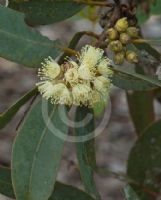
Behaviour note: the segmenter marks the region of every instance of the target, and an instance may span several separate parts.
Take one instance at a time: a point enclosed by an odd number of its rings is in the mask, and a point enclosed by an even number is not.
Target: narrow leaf
[[[113,75],[112,79],[112,83],[116,86],[122,89],[129,90],[141,91],[152,90],[158,88],[158,87],[153,84],[138,78],[134,77],[130,76],[132,75],[125,74],[121,72],[117,73],[117,72]]]
[[[68,185],[58,182],[56,182],[55,185],[54,191],[49,199],[50,200],[76,200],[74,199],[83,200],[94,200],[94,199],[84,192],[72,186]],[[5,168],[0,166],[0,193],[6,196],[11,198],[15,198],[15,196],[13,192],[12,184],[11,179],[11,172],[9,168]]]
[[[86,193],[72,186],[66,185],[62,183],[58,182],[57,181],[55,187],[54,192],[50,198],[48,199],[51,200],[94,200],[93,198]]]
[[[128,167],[127,171],[129,178],[130,178],[136,182],[138,184],[131,184],[131,185],[138,195],[141,200],[155,200],[159,194],[161,186],[160,178],[161,176],[161,136],[161,120],[159,121],[154,123],[149,126],[142,134],[135,144],[130,153],[128,161]]]
[[[127,99],[129,107],[129,110],[135,127],[137,134],[140,135],[143,130],[151,123],[154,121],[154,105],[153,103],[154,99],[153,95],[153,91],[136,91],[132,92],[127,92]],[[144,75],[145,74],[144,71],[140,65],[137,65],[135,69],[135,71]]]
[[[154,121],[154,117],[153,94],[152,92],[141,91],[137,91],[133,92],[129,91],[131,92],[127,92],[127,99],[129,107],[129,111],[131,115],[131,117],[133,121],[136,131],[136,132],[139,136],[143,130],[152,122]]]
[[[9,6],[12,8],[25,13],[26,15],[26,21],[30,24],[34,25],[38,25],[49,24],[61,21],[66,19],[72,16],[81,10],[81,9],[85,6],[77,3],[72,0],[49,0],[51,1],[45,0],[33,0],[27,1],[19,0],[21,1],[14,0],[10,0],[10,2]]]
[[[54,187],[55,182],[60,161],[64,143],[66,138],[68,128],[61,120],[61,116],[59,116],[58,107],[50,104],[49,110],[50,112],[49,116],[43,118],[43,113],[49,109],[47,107],[46,110],[42,110],[42,102],[40,101],[34,106],[32,110],[29,114],[25,122],[16,138],[13,146],[12,159],[12,176],[16,198],[18,200],[47,200],[50,196]],[[64,140],[59,138],[58,135],[60,133],[64,135]],[[52,131],[48,128],[52,125]]]
[[[160,87],[161,87],[161,81],[160,81],[156,78],[151,77],[141,74],[133,72],[128,71],[126,70],[115,68],[113,68],[114,72],[121,73],[137,79],[144,81],[155,86]]]
[[[1,6],[0,7],[0,56],[9,60],[19,63],[28,67],[40,67],[40,64],[46,57],[50,56],[54,58],[56,58],[60,52],[59,47],[59,42],[57,41],[52,41],[48,39],[49,38],[43,36],[37,31],[32,28],[30,28],[25,24],[24,19],[24,15],[18,12],[8,8]]]
[[[11,177],[11,172],[9,168],[4,167],[0,166],[0,193],[8,197],[12,198],[16,197],[14,195],[12,184]]]
[[[93,139],[91,139],[87,141],[81,141],[76,143],[77,156],[79,164],[80,174],[86,190],[89,193],[95,195],[97,199],[100,199],[100,197],[97,191],[94,180],[93,175],[93,169],[96,168],[95,148],[94,131],[95,126],[94,125],[94,115],[92,110],[87,108],[88,107],[79,107],[77,108],[76,117],[76,122],[80,122],[82,123],[80,127],[77,128],[76,126],[75,130],[75,134],[76,138],[82,136],[82,139],[87,139],[85,138],[89,135],[87,134],[93,134]],[[85,118],[90,115],[91,117],[90,123],[86,121]]]
[[[161,56],[160,52],[159,52],[153,47],[149,44],[147,43],[139,43],[141,44],[137,43],[135,44],[134,44],[136,48],[140,50],[144,50],[151,55],[157,60],[161,61]]]
[[[27,93],[22,97],[14,104],[6,111],[0,115],[0,129],[4,128],[12,119],[23,105],[29,101],[35,94],[36,96],[37,90],[37,88],[34,88],[34,89],[30,91]]]

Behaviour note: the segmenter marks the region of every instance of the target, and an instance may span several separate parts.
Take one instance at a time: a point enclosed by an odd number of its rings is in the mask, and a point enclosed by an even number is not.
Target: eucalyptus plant
[[[161,153],[161,120],[155,121],[154,103],[156,99],[160,104],[161,86],[161,72],[160,67],[161,57],[160,52],[152,45],[161,43],[161,41],[144,39],[141,29],[144,22],[152,15],[161,15],[161,0],[140,1],[134,0],[16,0],[0,2],[0,53],[1,57],[37,71],[35,79],[39,79],[32,89],[25,94],[0,115],[0,129],[4,128],[11,121],[22,106],[29,102],[25,115],[18,128],[12,149],[11,168],[0,166],[0,193],[13,199],[24,200],[102,200],[101,195],[98,190],[94,178],[95,173],[113,176],[124,181],[127,185],[124,189],[124,197],[128,200],[154,200],[160,197]],[[107,115],[103,115],[104,108],[110,105],[110,93],[114,86],[123,89],[126,93],[129,110],[136,134],[137,140],[129,154],[126,174],[112,171],[107,168],[100,168],[96,162],[95,141],[102,130],[95,125],[96,115],[102,116],[102,120],[109,121]],[[83,11],[87,12],[86,17],[94,23],[99,23],[102,33],[85,30],[75,33],[68,46],[64,45],[59,39],[54,41],[44,36],[36,29],[36,25],[45,25],[63,21],[77,14],[81,19]],[[75,144],[79,170],[81,179],[84,186],[84,190],[57,181],[57,176],[65,142],[74,142]],[[68,134],[71,128],[69,113],[74,106],[76,110],[73,128],[74,135]],[[78,50],[77,46],[81,38],[87,36],[91,38],[90,42],[84,45]]]

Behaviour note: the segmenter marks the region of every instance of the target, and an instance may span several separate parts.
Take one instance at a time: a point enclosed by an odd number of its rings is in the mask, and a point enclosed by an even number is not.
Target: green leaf
[[[94,180],[93,175],[93,169],[97,168],[96,167],[95,145],[94,134],[94,128],[95,130],[94,121],[94,115],[92,110],[87,108],[88,107],[79,107],[77,108],[76,117],[76,122],[80,122],[81,124],[80,126],[75,128],[75,135],[77,140],[77,137],[82,137],[82,141],[76,142],[76,146],[77,156],[79,164],[80,174],[86,190],[87,192],[96,196],[96,199],[100,199],[100,197],[97,191]],[[89,135],[89,134],[93,134],[93,138],[91,139],[88,138]],[[86,117],[89,117],[90,121],[86,120],[88,119],[85,120]],[[89,139],[86,141],[85,141],[87,138]]]
[[[146,51],[148,53],[153,56],[156,60],[161,61],[161,56],[160,52],[159,52],[149,44],[145,42],[146,43],[138,43],[134,44],[134,45],[137,49]]]
[[[126,200],[139,200],[138,196],[137,195],[133,189],[128,185],[124,188],[124,192],[125,194]]]
[[[94,199],[84,192],[72,186],[68,185],[58,182],[56,182],[55,185],[54,191],[49,199],[50,200],[76,200],[74,199],[83,200],[94,200]],[[15,197],[12,186],[11,177],[11,172],[9,168],[1,167],[0,165],[0,193],[6,196],[11,198],[15,198]]]
[[[137,134],[140,135],[143,130],[151,123],[154,121],[154,107],[153,103],[154,99],[153,95],[153,91],[136,91],[132,92],[127,92],[127,98],[129,109]],[[144,71],[140,65],[137,65],[136,67],[136,71],[144,75]]]
[[[19,133],[16,138],[13,146],[12,159],[12,176],[16,198],[18,200],[47,200],[50,196],[54,187],[55,182],[63,148],[66,137],[67,136],[68,128],[61,120],[61,116],[59,114],[59,110],[62,107],[55,106],[50,104],[49,110],[50,112],[49,116],[43,117],[48,108],[44,107],[44,104],[40,101],[33,107]],[[64,140],[58,137],[59,134],[63,134]],[[49,129],[52,124],[52,131]],[[47,105],[48,102],[44,101]]]
[[[100,117],[105,110],[107,103],[108,102],[104,103],[106,102],[100,102],[96,104],[95,105],[93,109],[94,109],[94,116],[96,117]]]
[[[0,193],[7,196],[8,197],[14,198],[15,197],[14,194],[12,185],[11,176],[11,172],[9,168],[4,167],[0,166]]]
[[[127,98],[129,109],[130,114],[134,124],[136,131],[136,132],[139,136],[143,130],[152,122],[154,121],[154,115],[153,98],[153,93],[151,92],[141,91],[136,91],[134,92],[127,92]]]
[[[141,91],[152,90],[157,88],[157,86],[155,86],[155,85],[143,80],[121,72],[117,73],[115,73],[112,78],[112,83],[116,86],[122,89],[129,90]]]
[[[15,103],[6,111],[0,115],[0,129],[4,128],[12,119],[23,105],[29,101],[35,94],[36,96],[37,90],[37,88],[34,88],[34,89],[30,91],[27,93],[22,97]]]
[[[161,119],[160,121],[154,123],[149,126],[142,134],[135,144],[130,153],[128,161],[128,167],[127,171],[129,178],[133,179],[137,184],[131,184],[131,185],[138,195],[141,200],[155,200],[156,198],[157,193],[159,193],[161,187],[160,183],[161,171]]]
[[[50,198],[48,199],[51,200],[94,200],[93,198],[86,193],[72,186],[66,185],[62,183],[58,182],[57,181],[55,187],[54,192]]]
[[[43,36],[37,31],[32,28],[30,28],[25,24],[24,19],[24,15],[18,12],[8,8],[1,6],[0,7],[0,56],[9,60],[19,63],[28,67],[36,67],[34,68],[40,67],[41,62],[50,55],[52,58],[56,58],[60,52],[59,47],[59,42],[57,41],[52,41],[48,39],[49,38]]]
[[[28,1],[20,0],[10,0],[10,2],[9,6],[12,8],[25,13],[27,23],[34,25],[38,25],[49,24],[57,22],[62,21],[74,15],[81,10],[84,6],[75,2],[72,0],[49,0],[51,1],[45,0],[32,0]]]
[[[133,78],[138,79],[140,80],[148,83],[158,87],[161,87],[161,80],[160,82],[157,78],[149,77],[148,76],[133,72],[127,71],[129,70],[125,70],[118,68],[113,68],[113,71],[116,73],[124,74],[125,76],[129,76]]]

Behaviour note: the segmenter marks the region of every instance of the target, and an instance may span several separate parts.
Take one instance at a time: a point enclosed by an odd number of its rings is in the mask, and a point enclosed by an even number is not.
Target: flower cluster
[[[51,57],[47,58],[39,70],[38,75],[40,77],[40,81],[41,82],[37,83],[38,89],[42,96],[47,99],[51,99],[51,103],[57,104],[76,105],[78,106],[83,105],[93,107],[95,103],[102,101],[106,101],[108,97],[111,86],[111,82],[110,78],[113,73],[110,67],[110,60],[106,57],[103,56],[104,52],[102,49],[96,48],[89,45],[86,45],[81,51],[80,55],[78,56],[76,61],[72,60],[71,58],[67,58],[65,63],[61,65],[57,64]]]

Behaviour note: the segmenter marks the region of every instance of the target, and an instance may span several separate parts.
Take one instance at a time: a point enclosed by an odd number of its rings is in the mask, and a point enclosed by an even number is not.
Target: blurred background
[[[106,128],[96,139],[97,164],[101,167],[106,167],[117,172],[126,172],[126,164],[129,152],[136,140],[135,131],[128,112],[125,92],[123,90],[113,87],[110,98],[112,105],[112,110],[109,123],[107,123]],[[34,86],[37,81],[37,70],[29,69],[12,62],[0,58],[0,114],[4,111],[20,97]],[[100,33],[102,30],[98,23],[95,23],[85,18],[86,12],[85,12],[71,18],[63,22],[52,25],[36,27],[38,28],[36,29],[46,36],[53,40],[58,38],[61,39],[66,47],[74,34],[79,31],[92,31]],[[61,165],[61,169],[59,171],[58,180],[62,181],[62,182],[77,186],[83,189],[80,179],[80,176],[78,170],[74,144],[70,143],[66,143],[64,150],[64,153]],[[12,145],[16,132],[17,125],[22,118],[29,105],[25,105],[19,112],[9,125],[0,132],[0,164],[6,166],[10,166],[11,150]],[[97,175],[95,177],[97,185],[103,200],[124,200],[123,187],[126,183],[123,182],[109,175]],[[147,38],[159,38],[161,35],[161,17],[151,17],[149,21],[142,26],[143,35]],[[79,44],[80,47],[85,44],[91,42],[88,37],[84,37]],[[161,116],[161,110],[159,105],[155,101],[155,108],[159,118]],[[0,195],[0,200],[8,200],[4,196]],[[81,18],[80,19],[80,15],[85,17]],[[105,112],[109,112],[108,108]],[[101,117],[97,120],[100,121]]]

